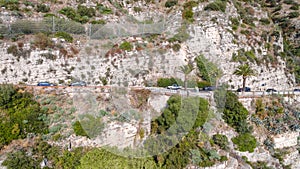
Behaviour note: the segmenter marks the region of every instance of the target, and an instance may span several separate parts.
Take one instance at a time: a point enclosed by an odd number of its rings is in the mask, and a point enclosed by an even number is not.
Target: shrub
[[[57,56],[53,54],[49,53],[43,53],[41,54],[40,55],[40,56],[45,57],[47,59],[52,60],[56,60],[57,58]],[[43,61],[42,60],[42,62],[43,62]]]
[[[221,149],[226,150],[228,149],[228,143],[229,145],[228,138],[227,139],[226,135],[216,134],[215,135],[214,134],[212,138],[214,142],[214,143],[218,145]]]
[[[184,31],[180,31],[180,32],[176,34],[171,38],[167,40],[170,42],[177,42],[181,43],[187,40],[189,40],[187,39],[191,36],[186,32]]]
[[[201,81],[197,82],[198,89],[199,88],[203,89],[205,87],[211,86],[210,82],[206,81]]]
[[[69,34],[65,32],[59,32],[61,31],[55,33],[55,37],[62,38],[66,40],[68,42],[72,43],[73,41],[73,37]]]
[[[11,45],[11,46],[7,48],[7,52],[8,54],[12,54],[13,56],[17,56],[18,54],[18,47],[15,45]]]
[[[292,18],[296,18],[299,17],[299,12],[290,12],[288,15],[288,17]]]
[[[44,4],[37,4],[36,11],[39,12],[46,13],[50,11],[50,7]]]
[[[84,17],[83,16],[91,17],[95,16],[96,12],[94,8],[89,8],[85,6],[78,5],[77,8],[77,12],[80,16]]]
[[[270,24],[270,20],[267,18],[261,18],[259,21],[264,25],[269,25]]]
[[[172,46],[173,51],[178,52],[180,50],[181,46],[181,45],[177,43]]]
[[[178,84],[178,80],[176,80],[176,79],[172,77],[173,78],[159,78],[157,81],[157,86],[160,87],[166,87],[174,84]]]
[[[192,9],[192,8],[197,6],[198,4],[198,2],[194,1],[189,1],[183,4],[184,9]]]
[[[66,7],[62,9],[58,12],[60,13],[67,16],[68,18],[73,19],[75,18],[76,14],[75,8],[74,10],[72,7]]]
[[[39,33],[35,35],[34,40],[34,45],[39,48],[43,50],[47,48],[53,48],[54,44],[53,43],[47,35],[42,33]]]
[[[142,11],[143,10],[139,7],[134,7],[134,12],[136,12],[137,13]]]
[[[293,4],[296,3],[292,0],[284,0],[283,3],[288,4]]]
[[[194,16],[194,14],[192,10],[193,9],[185,9],[182,14],[182,18],[189,22],[193,22],[194,21],[194,17],[193,19]]]
[[[225,12],[226,8],[226,2],[227,4],[226,0],[216,0],[216,1],[211,3],[204,7],[204,10],[219,11]]]
[[[120,45],[120,49],[128,51],[130,51],[134,48],[133,47],[130,42],[124,41],[126,42],[124,42]]]
[[[112,14],[113,13],[112,9],[109,8],[104,6],[101,4],[97,4],[97,7],[100,13],[103,14]]]
[[[252,152],[254,152],[254,148],[255,149],[257,145],[257,141],[256,141],[255,137],[248,133],[244,133],[246,134],[240,134],[239,136],[232,138],[232,142],[238,146],[238,150],[243,152],[248,151],[251,153]]]
[[[91,24],[98,24],[102,25],[106,24],[106,21],[104,20],[95,20],[91,21]]]
[[[169,8],[173,6],[177,5],[178,1],[179,0],[167,0],[165,4],[165,7],[168,8]]]
[[[13,169],[30,168],[37,168],[35,167],[39,166],[39,162],[36,160],[35,160],[30,156],[28,156],[26,151],[22,150],[19,150],[15,152],[8,153],[8,155],[4,162],[3,161],[3,166],[5,166],[9,169]]]
[[[78,121],[76,121],[73,125],[73,129],[77,137],[78,136],[87,136],[88,137],[87,133],[85,131],[82,127],[80,122]]]
[[[299,10],[299,4],[295,4],[297,3],[293,4],[290,8],[292,10]]]

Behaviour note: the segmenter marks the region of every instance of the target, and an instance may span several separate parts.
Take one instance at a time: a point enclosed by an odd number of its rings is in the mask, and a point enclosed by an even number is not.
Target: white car
[[[168,86],[167,89],[176,90],[183,88],[182,87],[176,84],[171,85],[173,86]]]

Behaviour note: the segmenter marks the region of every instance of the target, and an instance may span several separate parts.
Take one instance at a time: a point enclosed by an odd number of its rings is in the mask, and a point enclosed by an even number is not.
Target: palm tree
[[[251,76],[255,76],[255,71],[252,69],[251,68],[248,64],[244,64],[244,65],[237,66],[239,67],[235,70],[233,74],[240,76],[242,76],[243,80],[243,91],[245,91],[246,81],[247,78]]]
[[[192,64],[189,63],[189,64],[182,66],[180,66],[180,72],[184,74],[184,85],[186,91],[187,89],[187,77],[193,70],[194,69]]]

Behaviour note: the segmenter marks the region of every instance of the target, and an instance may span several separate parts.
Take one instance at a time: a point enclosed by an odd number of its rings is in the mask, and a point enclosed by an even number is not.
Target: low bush
[[[173,51],[178,52],[180,50],[181,46],[179,43],[177,43],[172,46]]]
[[[52,41],[47,35],[42,33],[39,33],[35,35],[34,40],[34,45],[38,48],[42,49],[43,50],[47,48],[52,48],[54,47],[54,43]]]
[[[69,34],[68,33],[59,31],[60,32],[56,32],[55,35],[55,37],[62,38],[66,40],[68,42],[72,43],[73,41],[73,37]]]
[[[98,11],[102,14],[112,14],[113,13],[112,9],[109,8],[104,6],[101,4],[97,4]]]
[[[201,81],[197,82],[198,89],[199,88],[203,89],[205,87],[211,86],[210,82],[206,81]]]
[[[133,48],[132,44],[129,42],[126,41],[124,42],[120,45],[120,49],[128,51],[131,51]]]
[[[225,12],[226,8],[227,1],[225,0],[217,0],[213,2],[208,4],[208,5],[204,7],[204,10],[219,11]]]
[[[180,84],[178,83],[179,81],[172,77],[173,78],[159,78],[157,81],[157,86],[160,87],[165,87],[170,86],[174,84]]]
[[[194,14],[192,10],[193,9],[185,9],[182,14],[182,18],[187,21],[192,23],[194,20]]]
[[[50,7],[44,4],[37,4],[36,9],[37,13],[38,12],[46,13],[50,11]]]
[[[165,7],[168,8],[169,8],[173,6],[177,5],[178,1],[179,0],[167,0],[165,4]]]
[[[244,152],[248,151],[248,152],[252,153],[256,147],[257,146],[257,142],[254,136],[253,137],[250,133],[246,133],[244,134],[240,134],[239,136],[232,138],[232,142],[238,146],[238,150]]]
[[[290,12],[288,15],[288,17],[292,18],[296,18],[299,17],[299,12]]]
[[[227,139],[226,135],[218,134],[214,134],[212,138],[215,144],[219,146],[221,149],[226,150],[228,149],[229,142],[228,141],[228,137]]]
[[[75,136],[87,136],[88,137],[87,133],[86,132],[81,125],[82,124],[78,121],[76,121],[73,125],[73,129],[75,134],[77,135]]]

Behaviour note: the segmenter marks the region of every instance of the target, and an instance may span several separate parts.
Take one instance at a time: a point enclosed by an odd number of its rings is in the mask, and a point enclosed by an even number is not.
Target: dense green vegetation
[[[165,4],[165,7],[169,8],[173,6],[177,5],[178,1],[179,0],[167,0]]]
[[[255,137],[253,136],[249,133],[244,133],[246,134],[240,134],[239,136],[232,138],[233,143],[237,145],[238,146],[238,150],[241,151],[245,151],[254,152],[255,147],[256,149],[257,143]]]
[[[55,168],[70,169],[74,169],[80,164],[80,160],[89,150],[81,147],[70,150],[72,151],[64,150],[57,146],[52,146],[47,143],[39,139],[34,141],[35,142],[33,146],[29,148],[23,148],[19,150],[9,153],[6,159],[2,164],[9,169],[30,169],[34,168],[39,169],[41,161],[45,161],[47,166],[46,168]],[[29,150],[31,153],[31,155],[28,155]]]
[[[120,43],[120,49],[128,51],[131,51],[133,49],[133,45],[129,42],[125,41],[124,43],[123,41],[121,45]]]
[[[183,4],[184,9],[182,13],[182,18],[189,23],[195,22],[194,21],[194,14],[192,10],[192,8],[197,6],[199,4],[195,1],[189,1]]]
[[[215,144],[217,144],[220,148],[224,150],[228,150],[229,149],[228,147],[229,141],[228,143],[228,138],[225,136],[227,135],[215,134],[212,138]]]
[[[68,42],[72,43],[73,41],[73,37],[69,34],[65,32],[56,32],[55,35],[55,37],[62,38],[66,40]]]
[[[114,168],[131,169],[135,169],[146,168],[153,169],[157,168],[154,159],[150,157],[151,158],[134,158],[119,156],[111,152],[104,149],[92,149],[94,150],[90,151],[81,158],[80,162],[79,169],[99,169],[97,168],[106,169]]]
[[[202,80],[206,81],[207,82],[211,85],[216,85],[218,79],[222,74],[221,70],[219,70],[217,66],[213,63],[206,59],[203,55],[199,55],[195,60],[197,64],[197,69],[198,67],[199,72],[198,76],[202,78]]]
[[[88,19],[96,15],[96,12],[94,8],[89,8],[85,6],[79,5],[78,5],[76,10],[71,7],[66,7],[60,10],[59,12],[64,15],[73,20],[77,22],[84,23],[86,23],[90,20]]]
[[[73,125],[73,129],[75,134],[78,136],[88,136],[86,132],[81,125],[82,124],[78,121],[76,121]]]
[[[246,121],[249,113],[248,112],[246,108],[238,101],[238,97],[233,93],[227,90],[224,100],[222,99],[215,98],[217,102],[221,102],[216,104],[223,109],[223,118],[227,124],[228,124],[234,128],[237,132],[242,133],[246,133],[251,131],[251,128]],[[217,91],[215,95],[215,97],[220,97],[222,91]]]
[[[224,90],[219,90],[221,91],[216,91],[215,95],[214,95],[217,106],[220,112],[224,112],[222,117],[226,123],[235,129],[239,134],[238,136],[233,138],[232,141],[238,146],[238,150],[241,151],[246,151],[253,152],[257,145],[255,137],[251,135],[252,129],[252,128],[247,121],[248,114],[249,114],[246,108],[238,101],[238,97],[233,93],[229,91],[225,92]],[[213,140],[222,140],[226,138],[220,138],[216,139],[216,138]]]
[[[33,133],[33,134],[46,133],[48,132],[48,129],[44,122],[40,119],[45,113],[40,108],[40,104],[33,100],[33,96],[26,92],[20,92],[21,89],[16,88],[11,85],[6,84],[2,84],[0,87],[0,115],[1,119],[0,126],[0,149],[5,145],[9,144],[13,140],[22,138],[26,138],[28,134]]]
[[[209,5],[205,6],[204,10],[220,11],[225,12],[226,8],[226,6],[227,0],[217,0],[213,2],[208,4]]]
[[[157,135],[155,142],[151,142],[152,137],[148,138],[145,142],[145,147],[148,151],[157,152],[161,152],[163,146],[166,150],[170,148],[170,150],[159,155],[155,155],[154,158],[160,168],[184,168],[191,160],[195,164],[199,165],[203,167],[211,166],[222,159],[226,159],[226,157],[222,157],[212,148],[199,146],[199,130],[205,123],[209,119],[210,115],[208,102],[204,99],[200,98],[182,98],[179,96],[172,96],[168,101],[168,106],[163,112],[161,116],[152,121],[152,133],[155,137]],[[177,143],[174,141],[174,137],[167,137],[174,134],[181,140]],[[189,133],[181,139],[180,136],[183,130]],[[193,125],[188,124],[186,123],[192,123]],[[206,135],[203,132],[202,135]],[[169,144],[171,147],[168,147]],[[164,144],[169,143],[166,145]]]

